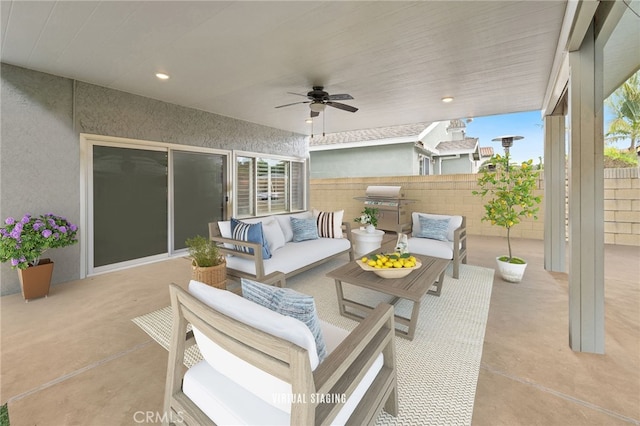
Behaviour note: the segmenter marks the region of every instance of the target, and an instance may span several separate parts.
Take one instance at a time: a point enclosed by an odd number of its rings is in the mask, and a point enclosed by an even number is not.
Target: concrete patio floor
[[[20,294],[0,298],[1,354],[0,403],[8,402],[11,425],[110,425],[155,424],[161,414],[167,358],[168,353],[131,322],[132,318],[168,305],[168,282],[186,285],[190,275],[190,264],[185,258],[179,258],[53,286],[49,297],[25,303]],[[640,247],[605,245],[606,355],[575,353],[568,347],[568,274],[546,272],[543,268],[543,241],[518,239],[513,242],[515,254],[530,261],[522,284],[509,284],[495,276],[473,416],[473,425],[640,425]],[[494,268],[495,256],[503,253],[507,241],[498,237],[469,236],[469,264]]]

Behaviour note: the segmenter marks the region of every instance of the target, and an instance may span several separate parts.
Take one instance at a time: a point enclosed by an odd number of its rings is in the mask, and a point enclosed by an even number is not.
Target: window
[[[245,153],[236,156],[235,216],[240,217],[257,216],[303,210],[305,209],[306,183],[305,162],[300,160],[263,156],[255,156]]]

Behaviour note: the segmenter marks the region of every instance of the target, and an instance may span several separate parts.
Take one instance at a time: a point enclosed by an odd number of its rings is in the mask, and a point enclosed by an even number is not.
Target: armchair
[[[369,424],[374,422],[382,408],[392,415],[397,415],[396,373],[393,307],[382,303],[350,333],[320,320],[329,355],[320,363],[311,354],[316,348],[303,347],[288,338],[267,332],[271,319],[282,325],[283,318],[298,321],[270,310],[230,292],[208,287],[211,297],[196,293],[198,298],[173,283],[170,287],[173,318],[165,396],[165,419],[193,425],[234,423],[239,424],[261,423],[301,425],[324,424]],[[187,323],[192,323],[197,342],[205,359],[184,373],[183,361],[185,348],[194,343],[194,336],[185,334]],[[233,371],[238,362],[248,364],[239,371]],[[279,273],[265,278],[283,279]],[[291,328],[287,326],[285,331],[291,335]]]

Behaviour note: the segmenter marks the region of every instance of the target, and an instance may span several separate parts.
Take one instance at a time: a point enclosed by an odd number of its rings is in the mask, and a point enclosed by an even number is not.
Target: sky
[[[467,137],[479,138],[479,147],[493,147],[495,153],[505,154],[500,141],[494,143],[491,139],[506,135],[514,135],[523,136],[524,139],[515,141],[510,149],[510,154],[513,161],[518,163],[532,159],[535,165],[539,162],[539,157],[543,157],[544,135],[543,122],[540,111],[525,112],[473,118],[472,122],[467,124],[466,133]]]
[[[541,111],[524,112],[473,118],[472,122],[467,124],[466,136],[479,138],[479,147],[493,147],[495,153],[505,154],[501,142],[493,142],[492,139],[505,135],[514,135],[523,136],[524,139],[515,141],[510,149],[510,154],[513,161],[518,163],[532,159],[535,165],[539,163],[539,157],[544,157],[544,131]],[[613,118],[613,113],[605,106],[604,128],[606,132],[609,123]],[[629,141],[622,141],[612,145],[620,149],[626,149],[629,145]]]

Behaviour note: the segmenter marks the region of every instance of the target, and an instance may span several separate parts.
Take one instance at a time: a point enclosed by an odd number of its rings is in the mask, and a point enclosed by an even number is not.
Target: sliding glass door
[[[98,267],[153,256],[167,252],[167,152],[104,146],[95,146],[93,150],[93,266]]]
[[[88,270],[90,274],[164,258],[184,250],[186,239],[197,235],[208,236],[208,223],[224,219],[227,200],[227,154],[181,148],[175,145],[151,144],[145,146],[134,144],[89,141],[89,192],[87,213],[89,237]]]
[[[225,188],[225,159],[222,155],[193,152],[188,152],[172,151],[173,189],[174,196],[173,209],[173,250],[185,249],[185,239],[198,235],[208,237],[208,223],[217,221],[224,220],[224,207],[226,203]]]

